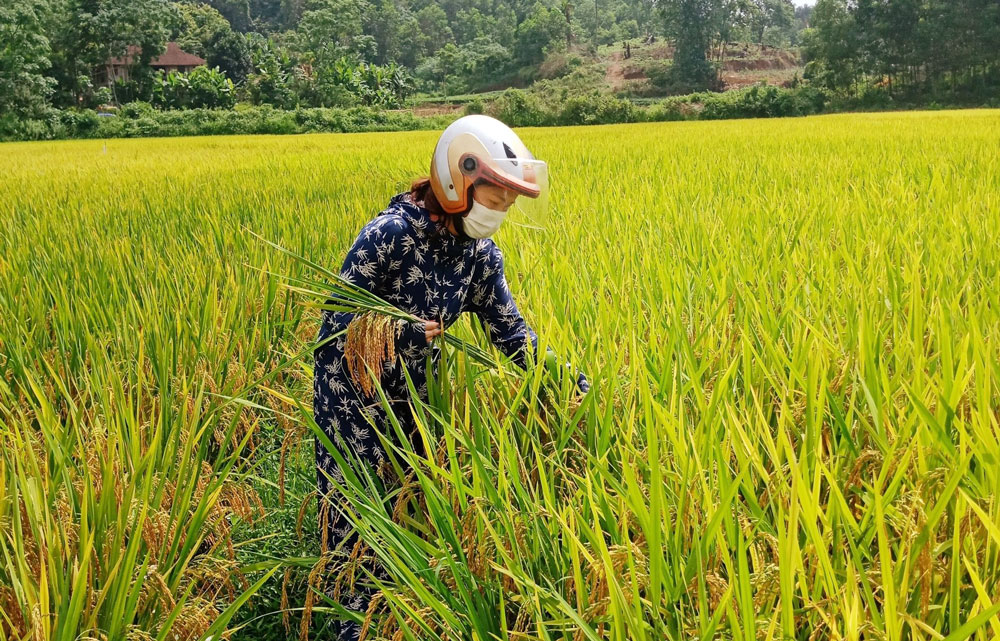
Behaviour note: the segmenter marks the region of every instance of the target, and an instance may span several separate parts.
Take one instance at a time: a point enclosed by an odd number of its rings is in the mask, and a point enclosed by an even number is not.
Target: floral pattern
[[[393,196],[388,207],[362,227],[341,268],[340,276],[420,318],[439,321],[446,330],[464,311],[477,314],[492,343],[523,368],[528,349],[537,350],[537,336],[522,318],[508,288],[501,251],[491,239],[471,239],[453,235],[440,223],[433,221],[426,209],[412,201],[408,191]],[[371,424],[375,424],[386,435],[387,416],[378,399],[365,396],[349,377],[344,357],[345,337],[344,333],[315,350],[313,411],[317,424],[338,448],[349,447],[377,470],[386,456]],[[400,363],[404,364],[418,393],[426,400],[426,364],[428,354],[433,368],[437,364],[438,347],[427,343],[423,323],[404,323],[395,346],[397,360],[384,365],[380,382],[394,412],[407,434],[414,433],[411,414],[408,409],[409,393]],[[349,555],[357,538],[351,525],[327,504],[328,549]],[[321,519],[325,499],[332,489],[326,474],[340,481],[343,477],[333,457],[317,438],[316,457]],[[317,341],[323,341],[345,329],[353,318],[352,313],[324,311]],[[358,590],[341,599],[345,607],[364,611],[371,595]],[[347,622],[339,633],[341,639],[356,639],[358,628]],[[578,387],[585,393],[590,387],[582,371],[577,376]]]

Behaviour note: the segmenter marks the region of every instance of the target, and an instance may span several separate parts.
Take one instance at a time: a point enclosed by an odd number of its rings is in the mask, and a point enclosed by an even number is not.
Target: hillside
[[[672,64],[673,46],[658,38],[649,43],[641,39],[634,39],[612,45],[602,45],[594,55],[581,46],[575,46],[566,51],[549,54],[541,64],[506,83],[491,86],[485,91],[449,96],[417,95],[411,101],[411,109],[418,115],[438,115],[457,111],[470,101],[495,97],[510,86],[527,89],[546,87],[595,88],[642,102],[671,95],[660,85],[660,80]],[[720,79],[725,90],[737,89],[760,83],[776,86],[785,86],[797,76],[801,79],[803,69],[799,50],[740,43],[730,43],[715,52],[713,58],[720,70]],[[533,81],[524,81],[523,77],[532,77]]]
[[[781,85],[792,79],[796,73],[801,77],[802,69],[799,55],[796,50],[731,42],[725,46],[720,57],[720,75],[726,89],[745,87],[762,81],[770,85]],[[626,59],[626,49],[620,44],[613,47],[602,47],[598,52],[598,64],[604,67],[606,84],[615,93],[633,94],[656,93],[655,88],[650,86],[650,76],[655,76],[656,72],[668,68],[672,61],[673,47],[660,40],[649,44],[636,40],[628,42],[628,56]]]

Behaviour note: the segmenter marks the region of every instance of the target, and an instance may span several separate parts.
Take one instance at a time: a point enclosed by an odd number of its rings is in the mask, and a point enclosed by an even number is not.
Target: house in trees
[[[150,67],[155,70],[187,72],[206,63],[205,59],[193,54],[183,51],[175,41],[167,42],[166,52],[150,61]],[[134,57],[140,53],[140,47],[133,45],[128,47],[126,56],[110,58],[99,73],[97,80],[100,85],[109,86],[117,79],[128,80]]]

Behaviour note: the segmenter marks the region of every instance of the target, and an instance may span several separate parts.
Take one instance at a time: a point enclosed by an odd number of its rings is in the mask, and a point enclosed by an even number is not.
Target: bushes
[[[20,119],[11,113],[6,114],[0,114],[0,140],[45,140],[60,137],[66,137],[66,133],[56,133],[64,131],[60,125],[50,119],[46,120],[40,119]]]
[[[392,111],[368,107],[276,109],[272,107],[239,105],[234,109],[196,109],[157,111],[149,103],[135,102],[120,107],[117,117],[100,117],[91,110],[52,111],[41,119],[18,121],[9,116],[0,116],[0,140],[207,135],[222,134],[289,134],[319,132],[389,131],[444,128],[455,116],[420,117],[407,110]],[[805,86],[789,89],[759,86],[725,93],[701,93],[671,97],[645,108],[608,94],[592,93],[562,95],[558,93],[542,94],[511,88],[492,101],[473,100],[466,112],[485,112],[512,126],[586,125],[649,121],[796,116],[821,113],[830,102],[827,94],[816,88]]]
[[[517,89],[509,89],[486,106],[485,112],[512,126],[538,126],[604,124],[627,122],[634,122],[642,119],[640,109],[630,101],[617,98],[611,95],[594,93],[570,96],[563,100],[559,100],[552,97],[547,101],[537,94]]]
[[[771,86],[755,86],[744,89],[721,93],[704,92],[667,98],[646,110],[646,120],[676,120],[785,117],[810,115],[821,113],[827,107],[828,97],[826,93],[814,87],[802,86],[792,89],[784,89]]]
[[[463,111],[465,115],[485,114],[485,104],[482,98],[476,97],[465,104]]]
[[[634,122],[639,120],[640,111],[631,101],[620,99],[610,95],[589,95],[570,97],[560,110],[554,124],[567,125],[605,124]]]
[[[0,140],[39,140],[65,138],[169,137],[175,136],[261,134],[291,134],[317,132],[343,132],[388,131],[443,128],[452,118],[445,116],[419,117],[407,111],[390,111],[364,107],[341,108],[306,108],[280,111],[269,106],[244,107],[231,110],[199,109],[156,111],[147,103],[137,102],[123,106],[116,117],[100,117],[92,110],[53,111],[47,119],[20,121],[7,117],[0,118]]]
[[[820,90],[810,87],[783,89],[775,87],[755,86],[747,89],[721,93],[704,92],[668,98],[647,108],[640,107],[632,102],[609,94],[591,93],[566,95],[552,94],[545,98],[538,93],[514,89],[508,90],[497,99],[486,105],[486,112],[513,126],[579,125],[678,120],[797,116],[815,114],[823,111],[827,103],[827,95]]]
[[[808,115],[818,113],[823,109],[825,97],[818,89],[804,88],[788,90],[771,87],[754,86],[743,90],[713,95],[706,102],[699,118],[704,119],[785,117]]]
[[[485,112],[511,126],[541,126],[547,124],[548,115],[545,110],[540,99],[534,94],[518,89],[508,89],[503,94],[488,105]]]
[[[647,121],[675,121],[689,119],[696,119],[701,106],[686,102],[685,97],[671,97],[652,105],[645,110],[644,114]]]
[[[76,111],[68,110],[57,113],[60,127],[70,131],[80,132],[82,137],[86,137],[94,132],[99,128],[102,118],[98,116],[96,112],[91,110],[86,110]]]
[[[124,105],[118,109],[119,116],[131,119],[135,119],[146,116],[153,116],[155,111],[154,107],[150,103],[142,101],[135,101]]]

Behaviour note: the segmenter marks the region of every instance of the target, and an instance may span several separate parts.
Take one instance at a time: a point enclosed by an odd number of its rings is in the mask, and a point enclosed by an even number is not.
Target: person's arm
[[[529,347],[532,355],[537,352],[538,336],[522,317],[511,294],[505,277],[503,256],[499,248],[493,245],[480,268],[479,278],[471,285],[470,296],[471,300],[470,310],[477,314],[484,327],[491,342],[521,368],[525,368]],[[577,385],[581,392],[586,393],[589,389],[589,382],[583,372],[579,371],[577,375]],[[572,371],[572,366],[565,362],[565,366]]]
[[[362,228],[345,258],[339,275],[346,280],[374,294],[382,288],[389,276],[391,263],[399,260],[403,250],[402,240],[406,235],[406,222],[397,215],[377,216]],[[349,312],[324,310],[318,339],[322,340],[347,328],[356,314]],[[398,345],[419,345],[427,341],[423,323],[405,323],[397,341]],[[334,340],[342,351],[345,338],[343,335]]]

